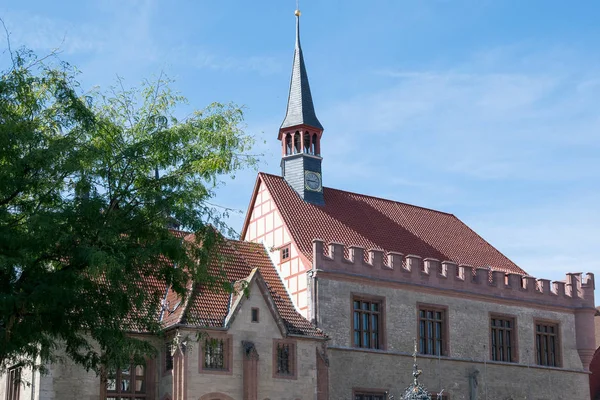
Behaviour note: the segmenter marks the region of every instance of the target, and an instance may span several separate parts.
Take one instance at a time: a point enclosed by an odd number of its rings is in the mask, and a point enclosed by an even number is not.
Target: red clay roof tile
[[[303,201],[282,177],[259,172],[259,177],[265,184],[277,206],[293,238],[301,251],[308,259],[312,259],[312,243],[313,239],[359,246],[369,249],[373,248],[420,256],[452,261],[477,267],[490,267],[494,270],[521,274],[525,272],[456,217],[450,214],[395,201],[324,187],[325,206],[317,206]]]

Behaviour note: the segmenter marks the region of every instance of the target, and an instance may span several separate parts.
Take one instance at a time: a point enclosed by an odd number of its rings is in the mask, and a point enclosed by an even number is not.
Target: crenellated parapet
[[[394,252],[385,252],[379,249],[369,249],[332,242],[327,245],[321,240],[315,239],[313,243],[313,268],[324,271],[360,275],[371,278],[410,284],[516,300],[527,301],[560,307],[594,309],[594,275],[579,273],[567,273],[565,281],[553,281],[546,279],[539,279],[529,276],[492,270],[488,268],[476,268],[470,265],[458,264],[452,261],[442,261],[432,258],[423,258],[419,256]]]

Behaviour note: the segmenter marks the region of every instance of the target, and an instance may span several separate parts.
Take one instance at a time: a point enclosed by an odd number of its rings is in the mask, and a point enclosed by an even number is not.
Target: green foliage
[[[102,364],[121,364],[132,356],[142,357],[154,351],[150,345],[130,335],[131,331],[157,333],[161,328],[157,321],[166,285],[171,285],[182,297],[191,279],[209,283],[214,279],[207,271],[212,249],[219,237],[214,230],[225,228],[221,213],[209,202],[223,176],[256,164],[256,157],[247,154],[254,141],[242,131],[243,113],[236,105],[213,104],[180,121],[173,113],[186,100],[169,89],[170,81],[162,75],[154,82],[145,82],[140,89],[124,89],[121,82],[107,93],[82,96],[71,66],[48,59],[38,59],[30,51],[13,52],[13,66],[1,73],[0,88],[0,372],[15,362],[36,367],[54,359],[56,348],[65,348],[68,356],[89,369],[98,371]],[[168,227],[176,224],[196,233],[195,240],[187,240]]]

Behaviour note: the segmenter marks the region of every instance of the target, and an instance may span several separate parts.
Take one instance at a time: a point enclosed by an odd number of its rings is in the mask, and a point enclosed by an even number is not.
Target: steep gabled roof
[[[368,249],[372,248],[415,255],[425,258],[429,257],[479,267],[490,267],[495,270],[521,274],[525,272],[456,217],[451,214],[389,200],[324,187],[325,206],[317,206],[303,201],[282,177],[263,173],[259,173],[258,179],[266,185],[293,238],[300,250],[308,259],[312,259],[312,243],[313,239],[359,246]]]
[[[213,262],[208,271],[215,275],[220,274],[223,282],[234,283],[243,281],[250,282],[255,278],[265,285],[268,291],[267,296],[274,305],[274,312],[285,328],[287,334],[300,335],[325,338],[324,334],[300,314],[296,310],[283,284],[264,247],[260,244],[224,239],[215,250],[216,254],[213,258]],[[162,321],[165,327],[181,324],[197,327],[225,327],[234,313],[234,307],[238,304],[239,294],[232,294],[218,287],[209,287],[197,284],[190,287],[189,294],[186,304],[181,304],[174,310],[164,317]],[[167,297],[171,309],[179,302],[179,298],[169,290]]]

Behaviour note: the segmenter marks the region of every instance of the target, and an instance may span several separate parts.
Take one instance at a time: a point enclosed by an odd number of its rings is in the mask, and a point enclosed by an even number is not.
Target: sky
[[[597,272],[599,281],[595,297],[600,305],[600,49],[600,2],[593,0],[571,2],[548,0],[418,0],[328,1],[300,0],[302,44],[317,115],[325,128],[322,144],[324,186],[382,197],[453,213],[532,276],[562,280],[566,272]],[[276,134],[285,114],[295,36],[295,0],[229,1],[45,1],[5,0],[0,3],[0,15],[10,32],[12,47],[27,46],[41,55],[59,47],[62,59],[79,67],[82,88],[109,87],[119,75],[131,87],[163,72],[176,81],[173,87],[189,99],[189,108],[200,109],[214,101],[232,102],[245,107],[246,131],[257,139],[256,152],[263,154],[259,170],[279,175],[280,147]],[[229,222],[239,232],[256,177],[256,170],[247,170],[219,188],[215,202],[234,209]],[[7,53],[0,53],[0,66],[7,66]],[[6,48],[4,34],[0,32],[1,49]]]

